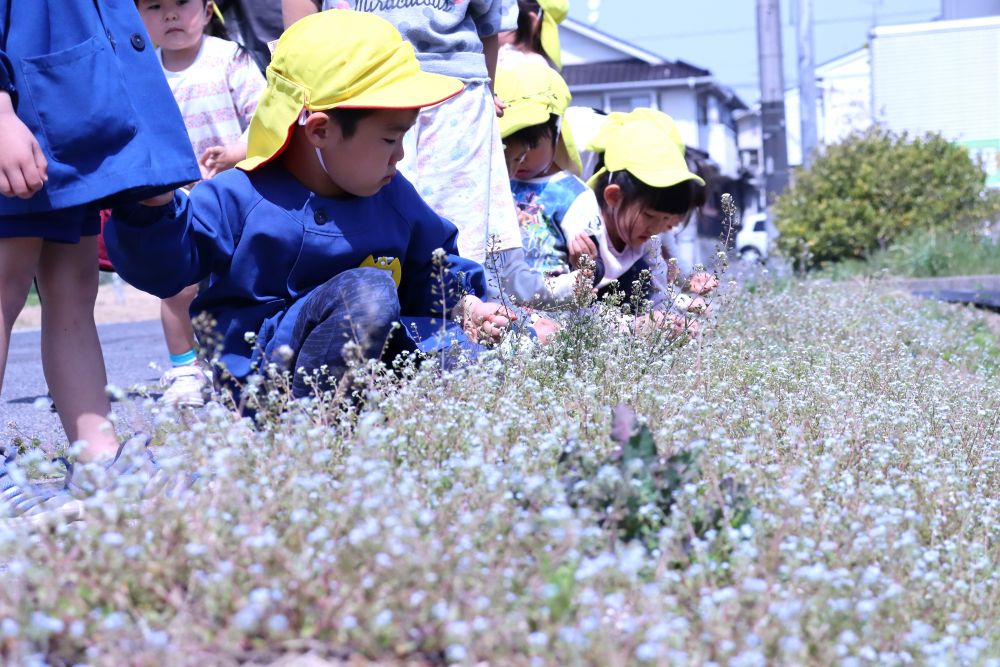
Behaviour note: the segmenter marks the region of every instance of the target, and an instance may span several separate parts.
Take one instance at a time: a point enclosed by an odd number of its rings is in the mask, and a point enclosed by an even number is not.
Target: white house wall
[[[839,143],[851,133],[865,130],[872,125],[870,70],[867,49],[863,49],[816,68],[817,86],[817,108],[816,113],[819,147]],[[786,138],[788,164],[794,166],[802,164],[800,97],[798,88],[789,88],[785,94]]]
[[[1000,65],[1000,18],[987,18],[940,22],[876,29],[873,36],[872,53],[873,105],[875,118],[892,130],[920,134],[937,131],[947,138],[970,148],[977,157],[984,160],[991,185],[1000,187]]]
[[[697,98],[695,90],[687,87],[679,88],[664,88],[659,91],[659,109],[670,116],[675,122],[685,143],[690,146],[702,149],[697,114]]]
[[[877,32],[872,47],[874,105],[876,118],[895,130],[904,130],[914,133],[938,132],[955,141],[1000,139],[1000,22],[952,29],[943,28],[949,23],[960,24],[968,22],[933,23],[923,32]]]
[[[864,48],[817,69],[822,105],[819,128],[822,143],[830,144],[840,142],[851,133],[868,129],[872,123],[871,100],[871,76],[870,53],[869,48]]]

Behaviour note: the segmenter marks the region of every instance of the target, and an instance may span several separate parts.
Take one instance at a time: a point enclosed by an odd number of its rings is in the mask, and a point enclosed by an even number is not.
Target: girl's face
[[[552,164],[555,152],[554,143],[550,136],[546,135],[540,139],[536,147],[530,148],[525,142],[505,142],[505,158],[510,178],[523,181],[538,177],[544,174]]]
[[[620,187],[613,184],[605,187],[605,202],[604,221],[612,241],[619,251],[629,248],[640,248],[653,236],[662,234],[683,224],[687,217],[687,214],[666,213],[648,208],[637,202],[625,202]]]
[[[206,27],[210,21],[213,13],[213,3],[202,0],[138,0],[137,7],[153,42],[164,52],[183,51],[199,47]]]

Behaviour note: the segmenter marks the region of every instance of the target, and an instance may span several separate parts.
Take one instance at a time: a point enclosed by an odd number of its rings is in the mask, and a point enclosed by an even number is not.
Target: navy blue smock
[[[17,114],[36,137],[48,161],[48,181],[41,191],[27,200],[0,196],[0,216],[34,213],[94,203],[106,206],[113,202],[141,199],[200,179],[200,173],[182,119],[133,0],[0,0],[0,88],[11,93]]]

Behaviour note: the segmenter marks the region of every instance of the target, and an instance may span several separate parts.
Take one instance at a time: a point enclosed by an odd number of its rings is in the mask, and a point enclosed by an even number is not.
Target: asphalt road
[[[53,447],[65,442],[65,436],[58,418],[54,412],[36,407],[36,399],[46,399],[47,390],[41,366],[40,347],[40,332],[34,331],[14,332],[0,400],[0,444],[6,444],[19,435],[27,440],[37,438],[44,446]],[[159,319],[141,322],[102,325],[98,327],[107,366],[109,383],[127,391],[139,386],[147,386],[157,390],[161,371],[149,367],[151,361],[163,369],[169,364]],[[113,411],[121,418],[122,429],[129,433],[145,422],[146,416],[142,413],[140,400],[127,400],[121,403],[113,403]],[[130,399],[134,399],[139,395],[132,391]]]

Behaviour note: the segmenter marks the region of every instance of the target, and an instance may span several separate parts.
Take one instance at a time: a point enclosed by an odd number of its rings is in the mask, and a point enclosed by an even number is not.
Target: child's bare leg
[[[94,312],[98,283],[96,236],[87,236],[77,244],[44,243],[38,268],[38,286],[42,303],[42,354],[43,368],[50,392],[70,442],[84,439],[88,445],[78,458],[85,463],[116,455],[118,444],[113,426],[108,419],[110,404],[105,392],[107,379],[103,356],[94,318]]]
[[[43,241],[39,238],[0,238],[0,390],[2,390],[12,328],[26,301],[38,263]]]
[[[161,301],[161,320],[170,358],[171,368],[163,376],[164,391],[162,398],[164,403],[179,407],[200,407],[204,404],[205,392],[211,385],[210,374],[199,364],[195,347],[195,339],[190,314],[190,307],[198,293],[198,284],[187,287],[172,297]]]
[[[172,358],[185,354],[193,350],[195,343],[195,338],[190,315],[190,307],[198,293],[198,284],[186,288],[174,296],[161,301],[161,321],[168,350]]]

